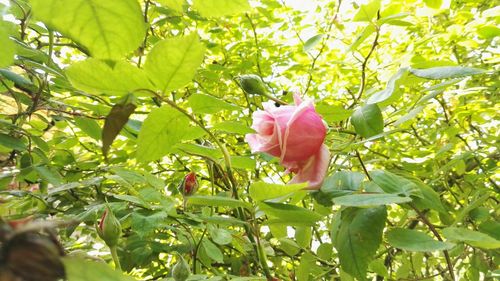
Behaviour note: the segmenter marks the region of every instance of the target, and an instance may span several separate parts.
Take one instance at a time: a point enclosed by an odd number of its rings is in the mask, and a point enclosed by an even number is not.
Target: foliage
[[[176,278],[192,280],[398,280],[488,280],[499,276],[500,256],[498,114],[498,56],[500,9],[493,1],[374,0],[370,1],[200,0],[124,0],[108,1],[86,0],[0,0],[0,145],[0,222],[13,228],[0,237],[0,272],[9,278],[13,263],[4,256],[18,232],[46,229],[35,222],[53,223],[66,257],[62,258],[68,280],[171,280],[176,263],[184,266]],[[251,115],[270,99],[279,104],[292,103],[292,91],[313,100],[329,129],[325,143],[332,154],[328,174],[320,190],[306,191],[303,184],[286,185],[293,175],[286,173],[276,159],[261,153],[252,155],[243,135],[253,132]],[[122,233],[115,250],[105,247],[95,228],[107,207],[121,223]],[[189,172],[197,173],[199,187],[196,194],[184,197],[177,188]],[[20,219],[35,221],[24,228],[16,228]]]

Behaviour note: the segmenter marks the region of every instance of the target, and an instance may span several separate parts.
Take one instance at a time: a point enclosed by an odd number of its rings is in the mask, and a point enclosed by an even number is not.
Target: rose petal
[[[264,135],[270,135],[273,133],[274,127],[274,118],[268,112],[258,110],[260,111],[255,111],[252,115],[253,123],[251,127],[253,129],[259,134]]]
[[[302,102],[302,100],[299,94],[300,93],[294,93],[293,96],[295,105],[297,106],[301,104]]]
[[[246,134],[245,137],[245,141],[249,144],[252,153],[259,152],[264,152],[276,157],[279,157],[281,152],[278,141],[274,140],[271,136],[267,137],[263,137],[256,134]]]
[[[294,161],[302,161],[307,159],[316,153],[320,148],[326,136],[326,129],[320,116],[316,112],[311,102],[309,101],[304,101],[295,110],[286,124],[286,129],[284,135],[281,155],[280,160],[285,162]]]
[[[319,151],[313,156],[309,159],[303,163],[298,172],[289,183],[291,184],[296,183],[308,182],[308,186],[307,189],[319,189],[322,184],[327,172],[330,159],[330,153],[328,149],[325,145],[322,145]]]

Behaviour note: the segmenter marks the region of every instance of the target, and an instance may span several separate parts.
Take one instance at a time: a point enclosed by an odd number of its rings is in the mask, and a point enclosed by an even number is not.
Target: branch
[[[429,229],[439,241],[443,241],[442,237],[441,237],[434,226],[425,216],[414,204],[410,202],[409,204],[412,208],[418,215],[420,219],[423,223],[429,227]],[[455,280],[455,278],[453,270],[453,265],[450,258],[449,254],[447,250],[443,250],[443,253],[445,257],[449,273],[452,280]]]
[[[260,63],[260,48],[257,36],[256,28],[248,13],[245,13],[245,15],[249,21],[251,25],[253,33],[254,41],[257,49],[256,56],[256,62],[259,74],[262,76],[262,73]]]
[[[355,150],[356,155],[362,167],[364,172],[370,181],[372,181],[372,179],[365,166],[358,151],[359,150]]]

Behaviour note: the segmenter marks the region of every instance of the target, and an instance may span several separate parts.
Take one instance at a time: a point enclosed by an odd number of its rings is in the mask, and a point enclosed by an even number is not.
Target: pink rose
[[[258,133],[246,135],[246,140],[250,145],[252,152],[263,152],[280,158],[280,163],[287,168],[288,171],[296,174],[290,183],[294,183],[309,182],[308,189],[319,189],[327,172],[330,154],[327,148],[323,143],[326,136],[326,128],[321,118],[315,110],[311,101],[302,101],[296,93],[294,96],[295,105],[288,105],[276,107],[273,102],[263,103],[264,111],[257,111],[253,113],[253,121],[252,128]]]

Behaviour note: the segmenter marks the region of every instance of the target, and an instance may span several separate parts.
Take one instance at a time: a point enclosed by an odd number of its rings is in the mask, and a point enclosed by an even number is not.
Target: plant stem
[[[114,261],[115,265],[115,269],[122,271],[121,266],[118,255],[117,254],[117,247],[115,246],[109,246],[113,261]]]
[[[152,90],[146,89],[140,89],[141,91],[145,91],[150,93],[157,97],[160,100],[165,102],[175,109],[182,113],[203,130],[207,133],[212,140],[213,140],[223,153],[226,169],[227,176],[230,182],[229,186],[233,192],[233,196],[235,199],[239,199],[237,187],[237,182],[232,172],[230,156],[229,153],[225,147],[216,137],[213,133],[209,130],[199,121],[192,115],[184,109],[180,107],[173,101],[160,95]],[[272,278],[266,259],[262,259],[264,253],[260,246],[259,233],[256,233],[257,241],[257,245],[256,243],[254,235],[251,228],[247,225],[245,225],[244,228],[247,235],[249,239],[252,243],[254,245],[254,249],[257,254],[258,258],[257,260],[264,272],[268,280],[271,280]],[[247,218],[242,208],[237,208],[237,214],[239,219],[246,222]]]
[[[443,241],[442,237],[441,237],[434,226],[425,216],[414,204],[410,202],[409,204],[412,208],[418,215],[422,222],[429,227],[430,230],[439,241]],[[452,280],[456,280],[455,279],[453,268],[453,265],[450,258],[449,254],[447,250],[443,250],[443,253],[445,257],[449,273]]]

